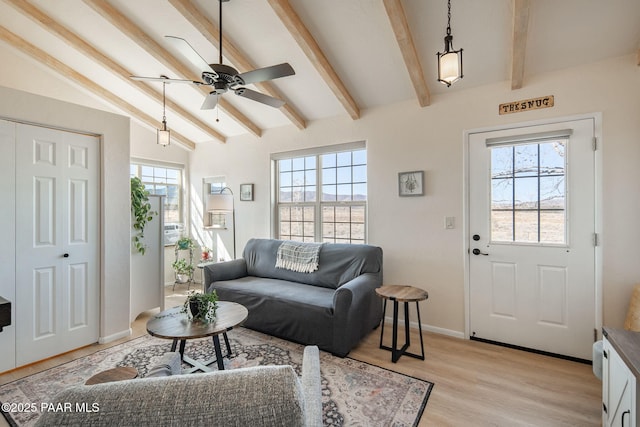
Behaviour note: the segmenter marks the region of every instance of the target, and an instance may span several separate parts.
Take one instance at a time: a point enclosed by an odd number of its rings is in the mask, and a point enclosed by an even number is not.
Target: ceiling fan
[[[240,73],[233,67],[223,64],[222,43],[222,3],[231,0],[219,0],[219,64],[208,64],[185,39],[173,36],[164,37],[179,50],[186,59],[202,70],[202,81],[198,81],[178,79],[171,79],[164,76],[158,77],[149,77],[131,76],[133,80],[160,81],[164,83],[183,83],[208,86],[212,86],[213,90],[205,99],[201,107],[202,110],[213,109],[217,105],[219,96],[230,90],[239,96],[268,105],[275,108],[280,108],[286,103],[282,100],[245,87],[244,85],[271,80],[296,74],[294,70],[288,62]]]

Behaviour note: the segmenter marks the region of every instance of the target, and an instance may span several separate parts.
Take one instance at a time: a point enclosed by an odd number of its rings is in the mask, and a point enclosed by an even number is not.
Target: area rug
[[[325,352],[320,352],[324,424],[330,426],[417,426],[434,384],[349,358],[339,358]],[[170,350],[171,341],[157,338],[146,335],[7,384],[0,387],[0,398],[3,415],[12,426],[32,426],[39,416],[41,404],[48,403],[57,392],[67,387],[82,384],[93,375],[116,366],[132,366],[137,368],[142,377],[161,355]],[[228,333],[233,355],[231,359],[225,358],[225,369],[262,365],[292,365],[299,375],[302,362],[303,346],[243,328],[238,328]],[[187,342],[185,353],[196,360],[207,360],[214,352],[211,339],[200,339]],[[6,411],[6,409],[22,409],[22,411]]]

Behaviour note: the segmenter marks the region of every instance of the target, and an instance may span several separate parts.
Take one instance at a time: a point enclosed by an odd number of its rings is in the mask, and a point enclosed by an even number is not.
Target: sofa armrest
[[[339,287],[335,292],[333,301],[334,313],[334,342],[335,354],[339,356],[345,356],[353,345],[379,324],[382,317],[382,302],[374,290],[382,285],[380,274],[365,273]]]
[[[307,346],[304,350],[303,359],[301,380],[304,398],[305,426],[320,427],[323,425],[322,399],[319,351],[318,346]]]
[[[211,264],[204,266],[204,281],[205,279],[204,289],[208,291],[210,284],[216,281],[222,281],[233,280],[247,276],[247,267],[244,258],[229,261]]]

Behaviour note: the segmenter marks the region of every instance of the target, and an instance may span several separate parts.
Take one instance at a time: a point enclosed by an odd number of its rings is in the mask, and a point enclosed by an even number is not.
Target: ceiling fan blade
[[[239,96],[243,97],[277,108],[281,107],[286,103],[283,100],[263,94],[259,92],[246,88],[239,88],[235,90],[235,94]]]
[[[207,110],[214,109],[216,106],[218,102],[218,97],[221,96],[215,93],[216,92],[211,92],[210,94],[206,96],[204,101],[201,107],[201,110]]]
[[[130,76],[131,79],[139,81],[149,81],[160,82],[168,84],[175,83],[192,84],[196,84],[200,85],[205,83],[197,81],[188,80],[184,79],[173,79],[161,77],[154,77],[134,76]]]
[[[271,80],[296,74],[291,65],[286,63],[276,65],[262,68],[239,74],[235,77],[240,85],[247,84]]]
[[[166,35],[165,37],[175,48],[181,52],[181,54],[202,71],[207,71],[212,72],[217,75],[213,69],[210,66],[185,39],[178,37]]]

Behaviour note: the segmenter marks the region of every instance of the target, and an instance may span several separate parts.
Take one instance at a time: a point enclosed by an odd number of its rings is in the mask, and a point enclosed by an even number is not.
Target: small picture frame
[[[254,199],[254,184],[241,184],[240,187],[240,201],[253,201]]]
[[[424,171],[409,171],[407,172],[402,172],[398,173],[399,197],[424,196]]]

